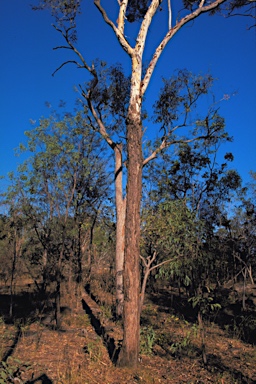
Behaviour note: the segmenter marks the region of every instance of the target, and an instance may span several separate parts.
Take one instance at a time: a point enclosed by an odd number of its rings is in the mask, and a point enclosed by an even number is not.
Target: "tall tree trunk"
[[[132,367],[136,367],[138,362],[139,348],[140,318],[140,299],[139,295],[140,289],[140,273],[139,269],[140,247],[140,209],[142,182],[142,147],[141,143],[142,137],[142,129],[140,115],[140,101],[136,95],[130,106],[127,118],[127,142],[128,164],[127,197],[125,229],[125,252],[124,275],[124,312],[123,316],[124,328],[124,336],[123,343],[118,362],[119,366]]]
[[[126,199],[123,198],[122,171],[122,144],[117,144],[114,149],[115,153],[115,181],[116,203],[116,248],[115,257],[116,279],[116,315],[120,318],[123,314],[124,292],[123,282],[124,262],[125,236],[125,221]]]

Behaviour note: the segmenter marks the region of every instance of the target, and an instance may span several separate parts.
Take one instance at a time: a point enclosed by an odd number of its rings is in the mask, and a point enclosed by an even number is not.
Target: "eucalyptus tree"
[[[108,174],[106,169],[107,163],[101,144],[89,128],[85,117],[81,112],[74,115],[66,114],[62,117],[54,113],[48,118],[41,118],[39,126],[25,133],[28,139],[26,146],[20,144],[20,150],[30,152],[31,156],[19,167],[17,175],[13,174],[11,178],[11,185],[7,194],[7,201],[14,195],[19,208],[28,219],[40,242],[43,250],[42,255],[42,266],[43,284],[52,279],[56,284],[56,319],[57,327],[60,327],[60,301],[61,283],[64,276],[64,268],[67,261],[71,260],[76,263],[77,280],[82,281],[82,267],[83,229],[87,223],[91,222],[90,226],[92,232],[101,206],[109,195],[109,189]]]
[[[245,0],[237,2],[230,0],[199,0],[171,2],[167,1],[168,22],[164,36],[159,36],[160,41],[157,47],[151,51],[151,59],[146,64],[143,56],[150,26],[153,20],[158,18],[158,11],[162,10],[162,0],[142,1],[128,0],[107,2],[103,7],[101,0],[94,0],[94,4],[102,16],[103,21],[111,28],[120,46],[130,59],[130,75],[129,86],[130,92],[125,120],[125,132],[127,151],[127,185],[126,204],[122,204],[123,210],[125,209],[125,223],[122,229],[125,233],[124,294],[124,339],[119,361],[119,366],[136,366],[138,361],[139,343],[139,325],[140,301],[139,297],[140,279],[139,267],[140,249],[140,207],[142,188],[142,170],[145,165],[173,142],[173,133],[178,134],[174,126],[167,130],[159,144],[147,157],[143,156],[142,144],[143,140],[142,107],[147,89],[159,59],[167,46],[179,30],[202,15],[214,13],[221,10],[227,14],[232,12],[231,6],[236,7],[242,5],[247,11],[253,2]],[[120,161],[116,161],[116,176],[121,176],[122,162],[121,149],[118,141],[112,139],[93,102],[93,94],[99,81],[97,71],[94,65],[89,63],[87,59],[78,48],[76,43],[77,37],[76,20],[81,10],[82,0],[41,0],[38,8],[50,8],[56,21],[55,28],[64,37],[65,45],[57,47],[71,50],[77,57],[63,63],[60,67],[69,63],[74,63],[80,68],[84,68],[92,77],[91,85],[85,88],[81,87],[81,92],[98,126],[98,130],[103,137],[115,152]],[[139,24],[133,37],[134,44],[129,42],[126,35],[127,24],[134,21]],[[172,16],[173,7],[180,8],[176,21]],[[208,131],[208,125],[203,125],[203,135],[212,134],[212,130]]]

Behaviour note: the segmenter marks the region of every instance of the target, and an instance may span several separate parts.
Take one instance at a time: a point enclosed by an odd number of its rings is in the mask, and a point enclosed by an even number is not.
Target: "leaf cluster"
[[[150,2],[149,0],[128,0],[128,5],[126,15],[127,20],[131,23],[143,19],[148,9]]]
[[[15,359],[11,357],[9,357],[6,362],[4,361],[0,362],[0,384],[14,383],[18,382],[22,382],[21,378],[23,373],[31,369],[31,365],[30,364],[22,363],[19,359]]]
[[[187,207],[185,201],[168,201],[150,209],[144,213],[142,235],[144,252],[149,255],[156,251],[158,255],[158,262],[168,259],[171,261],[178,262],[184,258],[189,257],[194,257],[197,251],[198,245],[198,232],[200,227],[200,223],[196,219],[194,214]]]
[[[164,78],[163,81],[164,84],[160,91],[159,97],[154,105],[155,121],[162,124],[162,126],[168,126],[169,124],[173,125],[179,118],[181,114],[185,117],[191,110],[196,108],[198,100],[202,95],[206,95],[210,90],[213,84],[213,77],[209,74],[204,76],[200,75],[194,75],[190,72],[186,70],[179,70],[175,75],[168,79]]]
[[[106,62],[96,61],[94,65],[97,76],[97,81],[95,86],[95,79],[93,79],[86,84],[85,85],[86,92],[91,91],[90,99],[93,104],[95,109],[110,133],[120,133],[124,134],[125,124],[125,120],[127,113],[129,103],[130,89],[130,78],[124,74],[124,71],[122,65],[118,63],[112,66],[107,66]]]
[[[217,311],[217,310],[221,309],[221,307],[220,303],[218,303],[214,302],[214,298],[211,295],[211,291],[208,287],[208,293],[204,294],[202,291],[196,295],[190,298],[189,298],[188,302],[190,302],[191,303],[193,308],[197,308],[200,312],[203,315],[207,315],[211,312]]]
[[[62,25],[67,22],[71,24],[73,26],[75,26],[75,21],[76,17],[81,11],[81,0],[39,0],[39,4],[36,6],[32,6],[33,11],[34,10],[50,10],[51,14],[56,20],[60,25]]]

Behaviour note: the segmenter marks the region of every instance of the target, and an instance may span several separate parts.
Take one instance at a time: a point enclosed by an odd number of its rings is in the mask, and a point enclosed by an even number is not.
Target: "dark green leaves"
[[[129,0],[127,10],[126,17],[129,22],[133,23],[133,22],[141,20],[145,15],[148,9],[150,2],[149,0]]]

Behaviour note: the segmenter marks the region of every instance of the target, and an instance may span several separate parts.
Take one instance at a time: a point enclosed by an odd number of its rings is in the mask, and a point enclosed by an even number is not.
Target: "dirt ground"
[[[0,323],[0,358],[6,362],[4,370],[10,367],[11,373],[17,368],[20,380],[14,383],[71,384],[122,384],[143,383],[147,384],[166,383],[174,384],[183,383],[200,383],[204,384],[213,383],[227,384],[244,383],[256,383],[256,347],[242,342],[239,338],[230,337],[227,332],[214,324],[208,324],[206,328],[205,346],[208,360],[206,366],[203,362],[201,352],[202,342],[198,327],[179,317],[164,310],[162,306],[148,301],[142,314],[141,354],[137,369],[133,371],[117,368],[113,363],[109,355],[109,347],[107,339],[97,333],[92,325],[92,313],[86,313],[82,305],[75,310],[69,311],[63,311],[63,322],[62,329],[58,331],[54,329],[51,317],[10,324],[2,319]],[[104,330],[119,339],[120,335],[114,324],[104,324]],[[100,311],[92,301],[89,306],[94,306],[93,312],[98,311],[100,318]]]

